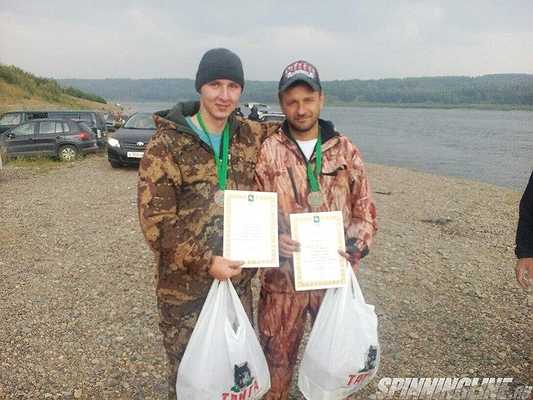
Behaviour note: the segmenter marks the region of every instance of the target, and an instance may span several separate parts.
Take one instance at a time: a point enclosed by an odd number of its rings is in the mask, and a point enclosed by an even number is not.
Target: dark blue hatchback
[[[11,157],[33,155],[44,155],[56,157],[63,161],[73,161],[81,154],[85,154],[98,151],[98,148],[95,135],[89,126],[83,122],[77,122],[65,119],[35,119],[10,129],[0,135],[0,146],[5,157]]]

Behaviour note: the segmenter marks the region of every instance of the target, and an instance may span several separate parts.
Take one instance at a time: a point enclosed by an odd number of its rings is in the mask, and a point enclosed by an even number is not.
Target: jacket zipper
[[[302,204],[295,182],[293,174],[292,169],[291,167],[287,167],[287,169],[291,183],[291,184],[296,202],[301,206],[302,206]]]

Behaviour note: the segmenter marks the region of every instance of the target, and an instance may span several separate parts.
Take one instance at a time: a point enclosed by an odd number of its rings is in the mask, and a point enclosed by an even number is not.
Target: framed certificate
[[[338,253],[338,249],[345,250],[344,230],[342,213],[338,211],[333,212],[303,213],[290,215],[292,238],[300,243],[300,252],[293,252],[295,286],[295,290],[311,290],[347,286],[349,276],[346,265],[347,261]]]
[[[277,193],[224,190],[224,221],[223,256],[228,259],[245,262],[244,267],[252,268],[265,267],[279,267],[278,244],[278,224]]]

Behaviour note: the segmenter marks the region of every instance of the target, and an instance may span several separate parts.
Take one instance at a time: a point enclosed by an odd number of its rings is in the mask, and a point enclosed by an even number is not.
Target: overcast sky
[[[284,66],[295,59],[306,59],[316,65],[323,80],[358,78],[362,79],[417,76],[461,75],[474,76],[493,73],[533,73],[533,0],[463,0],[435,1],[323,0],[225,1],[205,0],[189,1],[13,0],[0,0],[0,63],[13,64],[40,76],[63,78],[193,78],[201,55],[212,47],[227,47],[238,53],[243,62],[247,80],[278,80]]]

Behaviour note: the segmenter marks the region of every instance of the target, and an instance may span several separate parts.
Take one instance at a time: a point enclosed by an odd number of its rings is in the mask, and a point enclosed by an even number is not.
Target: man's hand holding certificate
[[[307,290],[346,286],[349,277],[346,265],[346,259],[339,254],[339,250],[345,250],[343,219],[341,211],[333,212],[303,213],[290,215],[292,238],[300,244],[300,251],[293,253],[295,286],[295,290]]]
[[[224,190],[224,257],[233,260],[244,261],[243,268],[250,267],[254,268],[261,267],[279,267],[278,246],[278,224],[277,193]]]

